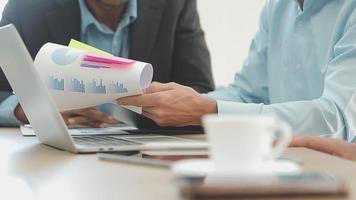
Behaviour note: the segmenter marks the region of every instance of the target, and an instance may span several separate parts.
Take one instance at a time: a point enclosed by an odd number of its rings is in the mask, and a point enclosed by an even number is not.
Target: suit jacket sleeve
[[[10,0],[7,4],[4,10],[2,18],[0,22],[0,26],[3,26],[9,24],[15,24],[18,30],[17,24],[15,4],[14,1],[12,1]],[[0,91],[3,91],[12,92],[12,90],[2,70],[0,68]]]
[[[14,110],[15,110],[19,103],[17,98],[13,95],[11,87],[8,82],[2,70],[0,68],[0,126],[17,126],[21,124],[21,123],[16,117],[14,114]],[[0,27],[8,24],[13,24],[17,26],[16,12],[15,5],[14,1],[9,1],[4,10],[2,18],[0,23]]]
[[[186,0],[185,4],[178,22],[176,32],[174,52],[174,63],[172,76],[171,80],[193,88],[198,92],[205,93],[214,89],[214,83],[211,68],[210,55],[205,40],[203,31],[201,28],[199,17],[197,10],[197,4],[196,0]]]

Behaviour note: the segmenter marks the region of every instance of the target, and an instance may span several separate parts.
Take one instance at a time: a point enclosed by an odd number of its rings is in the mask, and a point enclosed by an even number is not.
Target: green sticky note
[[[113,56],[113,55],[109,53],[96,48],[81,42],[74,39],[71,39],[69,44],[68,46],[70,47],[79,49],[91,52],[92,53],[97,53],[102,54],[108,56]]]

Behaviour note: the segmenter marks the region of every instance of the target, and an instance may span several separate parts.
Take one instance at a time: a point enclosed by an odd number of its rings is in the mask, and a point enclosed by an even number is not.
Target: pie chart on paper
[[[56,49],[52,54],[52,59],[55,64],[65,66],[63,65],[68,65],[76,61],[76,60],[80,55],[80,53],[67,48],[59,48],[61,49]]]

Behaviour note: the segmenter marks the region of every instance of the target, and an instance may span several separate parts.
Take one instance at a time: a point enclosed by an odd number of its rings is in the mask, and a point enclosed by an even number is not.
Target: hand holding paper
[[[34,63],[40,75],[45,82],[59,110],[64,111],[86,108],[106,103],[114,103],[119,98],[142,94],[144,89],[148,87],[152,81],[153,73],[152,65],[142,62],[105,55],[98,53],[94,53],[84,50],[48,43],[42,47],[37,55]]]

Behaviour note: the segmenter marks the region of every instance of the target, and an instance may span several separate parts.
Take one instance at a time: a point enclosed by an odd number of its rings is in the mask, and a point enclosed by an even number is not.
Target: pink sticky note
[[[106,56],[94,54],[88,53],[84,55],[84,61],[99,63],[114,64],[112,65],[119,64],[132,64],[136,62],[136,61],[124,58],[116,57]]]

